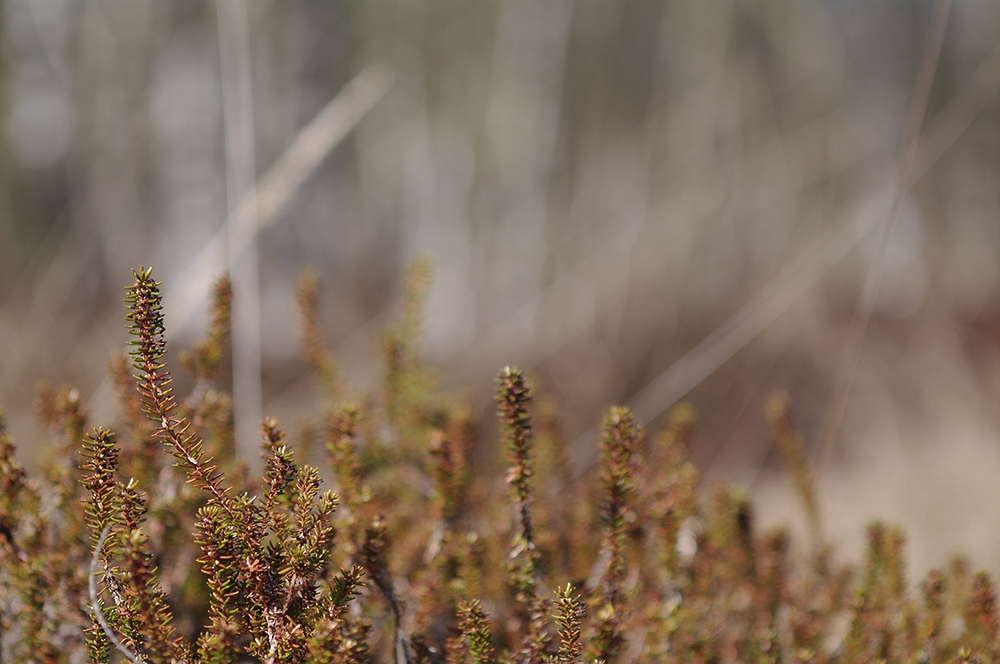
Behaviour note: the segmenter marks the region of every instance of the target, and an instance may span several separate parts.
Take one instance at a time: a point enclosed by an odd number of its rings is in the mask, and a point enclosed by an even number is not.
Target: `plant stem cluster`
[[[54,450],[35,479],[19,465],[0,417],[0,662],[228,664],[251,661],[273,664],[407,664],[786,663],[837,664],[877,662],[942,664],[1000,662],[1000,633],[995,582],[958,564],[931,572],[912,594],[906,576],[904,533],[880,522],[869,527],[866,557],[858,567],[836,567],[822,538],[812,475],[784,395],[771,400],[767,410],[778,448],[789,467],[810,524],[813,548],[804,565],[796,564],[786,530],[756,532],[751,502],[743,492],[724,486],[703,493],[687,452],[697,435],[693,407],[677,406],[645,450],[642,431],[628,408],[611,407],[602,422],[599,477],[574,479],[554,461],[564,458],[556,417],[543,408],[533,431],[533,392],[523,371],[507,366],[497,376],[497,409],[507,456],[504,479],[476,471],[476,422],[470,407],[438,393],[432,374],[420,365],[416,344],[430,264],[423,260],[412,269],[403,294],[403,320],[386,336],[383,383],[377,393],[348,400],[322,339],[315,277],[300,283],[306,357],[323,386],[326,470],[308,465],[308,435],[300,449],[270,417],[261,423],[262,478],[252,478],[233,454],[231,400],[216,383],[228,340],[231,287],[225,279],[216,286],[209,332],[183,362],[196,381],[192,393],[178,402],[167,366],[160,285],[141,267],[126,297],[132,357],[112,363],[123,409],[122,428],[93,427],[78,393],[68,388],[40,388],[35,409],[51,431]],[[331,479],[339,494],[322,488]]]

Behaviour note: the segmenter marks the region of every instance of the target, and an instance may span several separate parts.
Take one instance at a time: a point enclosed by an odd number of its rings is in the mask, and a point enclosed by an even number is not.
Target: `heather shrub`
[[[394,662],[401,663],[560,662],[996,662],[1000,655],[995,583],[984,573],[969,574],[960,566],[934,572],[913,588],[905,575],[905,535],[891,524],[871,524],[865,557],[855,568],[836,565],[822,530],[811,472],[783,395],[774,396],[767,408],[776,443],[795,481],[811,529],[802,559],[792,555],[787,531],[758,532],[747,495],[731,487],[702,488],[687,452],[697,424],[691,405],[675,405],[662,431],[646,433],[627,408],[611,407],[603,418],[600,464],[594,476],[573,477],[565,471],[564,452],[552,412],[536,409],[531,383],[518,368],[504,367],[497,377],[497,405],[508,470],[502,479],[473,472],[474,425],[469,407],[441,393],[419,359],[416,342],[430,266],[418,261],[409,275],[401,320],[384,335],[382,388],[375,394],[355,396],[341,383],[317,318],[317,279],[306,275],[299,285],[305,357],[318,377],[327,404],[313,433],[322,435],[328,468],[310,467],[308,444],[293,445],[276,420],[261,422],[262,478],[253,477],[235,457],[231,399],[216,383],[228,341],[231,287],[225,279],[215,286],[210,327],[203,341],[178,358],[195,379],[190,395],[174,394],[167,359],[159,285],[145,268],[136,272],[126,300],[131,353],[111,363],[124,414],[114,430],[91,424],[77,391],[46,386],[38,391],[37,411],[53,435],[40,475],[30,478],[16,460],[14,442],[0,433],[0,662]]]

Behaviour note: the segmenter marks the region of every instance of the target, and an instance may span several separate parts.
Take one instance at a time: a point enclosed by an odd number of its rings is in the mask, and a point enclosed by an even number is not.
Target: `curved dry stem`
[[[94,550],[90,566],[89,583],[89,589],[90,605],[96,619],[109,640],[124,657],[134,664],[141,664],[140,660],[136,653],[123,644],[113,630],[103,614],[98,601],[96,575],[99,573],[97,569],[99,563],[101,551],[110,531],[112,523],[107,523],[102,530]]]

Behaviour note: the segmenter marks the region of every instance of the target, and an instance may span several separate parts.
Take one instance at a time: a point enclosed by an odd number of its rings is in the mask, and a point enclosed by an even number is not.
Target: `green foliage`
[[[572,664],[579,661],[583,650],[581,640],[582,625],[586,615],[586,605],[574,592],[571,585],[567,584],[564,589],[557,589],[555,603],[555,621],[558,627],[560,643],[555,660],[561,664]]]
[[[462,645],[467,652],[467,661],[471,664],[487,664],[491,661],[492,649],[487,616],[483,611],[478,600],[474,600],[459,607],[460,622],[459,626],[462,636]]]
[[[778,449],[790,467],[812,530],[812,551],[803,565],[793,560],[786,531],[755,532],[751,503],[741,491],[721,486],[703,493],[687,451],[695,433],[696,413],[684,403],[671,410],[663,431],[646,441],[630,410],[612,407],[604,418],[599,478],[575,480],[564,470],[556,417],[549,406],[538,408],[524,373],[508,366],[498,375],[497,404],[509,466],[503,479],[472,472],[471,454],[477,428],[468,406],[442,396],[419,361],[417,337],[430,264],[418,261],[406,284],[402,321],[386,335],[382,390],[349,402],[321,339],[315,277],[299,284],[306,356],[325,390],[326,473],[297,459],[275,419],[262,422],[263,477],[252,480],[234,457],[230,400],[216,383],[228,340],[231,287],[222,279],[213,292],[212,320],[205,338],[181,361],[196,379],[192,394],[175,399],[168,367],[159,286],[147,269],[137,270],[127,296],[131,359],[115,358],[111,369],[122,403],[121,436],[102,426],[91,430],[80,396],[72,389],[42,387],[35,408],[52,433],[53,445],[38,479],[27,476],[0,421],[0,662],[132,662],[362,664],[666,662],[814,662],[1000,662],[996,586],[986,573],[932,571],[912,596],[905,575],[905,539],[900,529],[879,523],[870,526],[866,558],[858,570],[834,567],[821,533],[811,471],[787,409],[787,397],[775,397],[767,407]]]

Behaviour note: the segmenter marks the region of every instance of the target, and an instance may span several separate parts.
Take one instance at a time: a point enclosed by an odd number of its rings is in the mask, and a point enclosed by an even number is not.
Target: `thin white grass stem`
[[[305,181],[317,170],[324,160],[389,90],[393,80],[393,72],[380,65],[371,65],[356,76],[298,133],[290,146],[257,181],[255,188],[245,194],[233,212],[235,216],[249,215],[251,209],[255,210],[257,233],[272,225]],[[165,303],[171,323],[167,333],[169,338],[179,333],[203,304],[212,279],[225,265],[228,231],[222,227],[203,248],[185,272],[165,294]],[[230,254],[239,255],[245,247],[238,244],[229,247]]]
[[[137,654],[122,643],[104,616],[99,604],[96,577],[99,573],[98,568],[100,560],[100,555],[110,531],[112,523],[107,523],[102,530],[92,556],[88,583],[91,608],[97,621],[112,644],[128,660],[134,664],[139,664],[141,661]]]
[[[255,188],[244,196],[234,215],[248,214],[252,198],[255,202],[257,233],[271,225],[301,186],[372,108],[388,93],[393,81],[393,72],[382,65],[375,64],[367,67],[344,86],[338,94],[298,133],[290,146],[258,180]],[[170,323],[165,335],[168,340],[177,336],[186,326],[204,303],[212,279],[225,268],[228,238],[227,223],[207,242],[184,273],[166,291],[164,301]],[[95,392],[110,410],[115,408],[111,379],[105,378]],[[230,254],[238,253],[240,246],[230,246]]]
[[[253,194],[255,178],[255,146],[249,35],[249,19],[245,0],[216,0],[222,85],[228,213],[226,221],[229,273],[234,287],[232,329],[233,413],[237,456],[254,468],[261,466],[256,449],[257,430],[262,419],[261,352],[257,201]]]
[[[851,249],[871,232],[890,210],[888,203],[898,177],[889,169],[880,177],[872,195],[856,206],[812,243],[754,297],[708,336],[645,386],[627,402],[640,423],[647,424],[692,389],[754,338],[811,287]],[[909,176],[907,189],[920,180],[954,143],[1000,89],[995,72],[1000,61],[1000,48],[995,48],[961,90],[928,125]],[[596,463],[596,428],[591,428],[575,440],[569,450],[576,449],[576,473],[584,472]]]
[[[869,267],[863,287],[856,304],[842,350],[831,406],[827,410],[817,455],[819,468],[826,467],[835,447],[843,421],[858,366],[884,274],[889,247],[899,219],[901,206],[913,182],[922,129],[939,59],[952,0],[937,0],[918,70],[917,78],[905,128],[896,187],[891,208],[880,229],[876,253]]]

